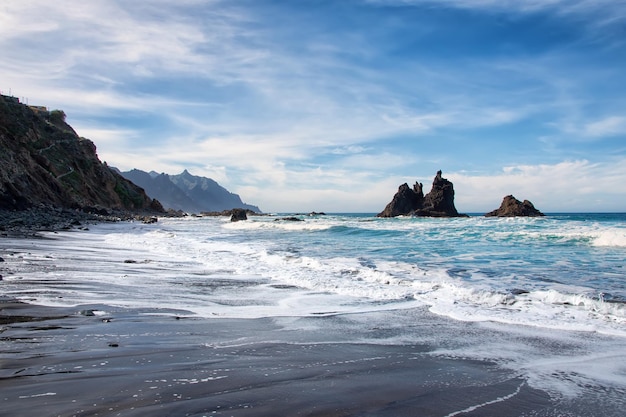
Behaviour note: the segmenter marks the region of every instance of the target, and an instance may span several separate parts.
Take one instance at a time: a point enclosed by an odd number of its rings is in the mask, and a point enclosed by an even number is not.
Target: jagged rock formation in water
[[[418,208],[423,207],[424,196],[422,190],[422,186],[420,183],[416,182],[412,189],[405,183],[399,186],[397,193],[394,196],[392,200],[385,208],[382,212],[377,215],[379,217],[395,217],[401,215],[406,215],[411,213]]]
[[[533,217],[546,216],[538,210],[537,210],[531,202],[527,200],[521,201],[517,200],[514,196],[510,195],[505,196],[499,208],[484,215],[487,217],[516,217],[518,216]]]
[[[405,215],[425,217],[465,217],[466,215],[457,213],[454,203],[454,191],[452,182],[442,177],[442,172],[438,171],[433,181],[432,188],[430,192],[424,196],[423,191],[423,185],[417,181],[412,189],[405,183],[401,185],[391,201],[377,217],[395,217],[401,215]]]
[[[184,170],[181,174],[175,175],[148,173],[144,171],[135,169],[125,172],[120,172],[123,176],[144,188],[147,194],[159,200],[167,209],[178,210],[190,213],[217,212],[239,208],[259,213],[260,209],[256,206],[243,203],[239,195],[230,192],[215,181],[209,178],[199,176],[195,176]]]
[[[164,212],[159,202],[148,197],[143,190],[111,169],[99,160],[94,142],[78,136],[74,129],[65,122],[65,114],[60,110],[49,111],[40,107],[33,107],[20,103],[16,97],[0,95],[0,210],[24,210],[36,207],[75,209],[91,212],[106,213],[110,210],[133,212]]]

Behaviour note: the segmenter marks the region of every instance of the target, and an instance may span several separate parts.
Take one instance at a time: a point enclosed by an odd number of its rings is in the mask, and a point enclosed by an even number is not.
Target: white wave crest
[[[626,229],[608,229],[598,232],[594,237],[592,241],[592,246],[605,247],[626,247]]]
[[[332,224],[309,221],[302,220],[302,221],[283,220],[279,218],[261,221],[251,220],[235,222],[227,222],[222,225],[223,228],[231,230],[257,230],[261,229],[274,230],[299,231],[311,231],[326,230],[332,227]]]

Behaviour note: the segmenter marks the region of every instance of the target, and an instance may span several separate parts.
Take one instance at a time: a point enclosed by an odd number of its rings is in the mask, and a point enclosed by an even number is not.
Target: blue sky
[[[626,2],[611,0],[222,0],[73,1],[65,0],[3,0],[0,4],[0,90],[53,109],[63,109],[79,134],[95,141],[100,159],[123,170],[134,168],[177,174],[184,169],[213,179],[265,211],[381,212],[401,183],[424,182],[427,192],[437,169],[455,184],[457,210],[464,212],[484,212],[497,208],[505,194],[531,200],[541,211],[626,211]]]

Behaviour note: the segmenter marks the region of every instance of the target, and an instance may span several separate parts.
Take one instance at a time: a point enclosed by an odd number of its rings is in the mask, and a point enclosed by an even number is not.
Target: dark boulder
[[[485,217],[515,217],[519,216],[530,217],[546,216],[543,213],[536,209],[530,201],[526,200],[522,202],[518,200],[512,195],[507,195],[503,200],[500,207],[497,209],[485,214]]]
[[[433,181],[432,189],[428,194],[424,196],[422,183],[416,182],[412,189],[406,183],[401,185],[392,200],[386,207],[377,217],[394,217],[402,215],[406,215],[424,217],[464,217],[467,215],[459,214],[454,205],[454,191],[452,182],[442,177],[442,172],[438,171]]]
[[[247,217],[246,210],[241,208],[231,209],[231,216],[230,221],[233,222],[247,220]]]

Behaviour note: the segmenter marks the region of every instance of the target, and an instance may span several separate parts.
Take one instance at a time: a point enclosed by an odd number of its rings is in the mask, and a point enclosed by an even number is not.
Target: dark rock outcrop
[[[241,208],[231,209],[231,216],[230,221],[233,222],[242,221],[247,220],[247,217],[246,210]]]
[[[260,216],[264,215],[264,214],[253,211],[249,209],[237,208],[226,210],[216,212],[218,211],[206,212],[201,212],[199,215],[200,217],[204,216],[209,217],[218,217],[222,216],[227,217],[232,217],[233,213],[237,210],[244,210],[247,216]],[[194,216],[199,216],[197,215],[194,214]]]
[[[112,210],[110,214],[103,214],[86,211],[82,209],[71,209],[55,207],[47,205],[41,205],[23,210],[0,210],[0,237],[16,237],[37,236],[37,231],[50,231],[78,229],[87,230],[89,224],[105,222],[116,222],[124,220],[131,221],[143,221],[148,217],[145,212],[139,213],[128,211],[123,212]],[[161,215],[168,216],[168,214],[150,213]]]
[[[304,220],[294,216],[290,216],[288,217],[284,217],[275,219],[274,221],[279,221],[296,222],[300,222],[304,221]]]
[[[433,181],[432,188],[430,192],[424,196],[423,191],[423,185],[417,181],[411,189],[406,183],[401,185],[391,201],[377,217],[393,217],[404,215],[423,217],[467,217],[463,214],[459,214],[454,205],[454,193],[453,184],[442,176],[442,172],[438,171]]]
[[[416,182],[412,189],[405,183],[399,186],[397,193],[394,196],[392,200],[378,216],[379,217],[395,217],[401,215],[408,215],[418,209],[423,208],[424,198],[421,184]]]
[[[159,202],[148,197],[143,190],[111,169],[99,160],[94,142],[79,136],[65,121],[65,114],[61,111],[35,111],[15,98],[0,95],[0,210],[21,211],[37,207],[47,207],[79,210],[95,214],[107,213],[111,215],[113,211],[137,213],[141,212],[164,213],[163,208]]]
[[[421,215],[435,217],[459,217],[459,214],[454,205],[454,196],[455,194],[452,182],[442,177],[442,172],[438,171],[433,181],[432,188],[430,192],[424,197],[424,208],[416,210],[416,215],[421,216]]]
[[[515,217],[519,216],[530,217],[536,217],[545,216],[543,213],[536,209],[532,203],[528,200],[520,201],[513,196],[509,195],[504,197],[500,207],[497,209],[485,214],[485,217]]]

